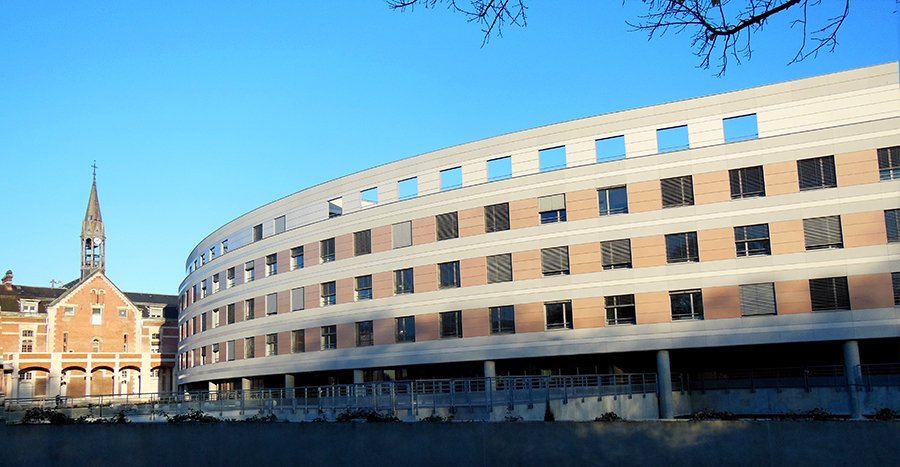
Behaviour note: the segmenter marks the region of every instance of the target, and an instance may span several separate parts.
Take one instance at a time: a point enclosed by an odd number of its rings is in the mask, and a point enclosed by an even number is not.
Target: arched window
[[[92,344],[92,352],[100,352],[100,340],[98,339],[93,339]]]

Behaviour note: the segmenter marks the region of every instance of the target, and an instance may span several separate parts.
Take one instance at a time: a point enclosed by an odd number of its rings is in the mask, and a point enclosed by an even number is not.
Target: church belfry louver
[[[93,181],[85,216],[82,224],[81,239],[81,279],[83,280],[95,271],[99,270],[105,273],[105,240],[104,225],[102,219],[97,192],[96,179],[96,165],[94,165]]]

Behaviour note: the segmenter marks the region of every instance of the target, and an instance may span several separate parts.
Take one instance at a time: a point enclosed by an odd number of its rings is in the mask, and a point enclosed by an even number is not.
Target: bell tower
[[[105,241],[104,226],[101,215],[96,184],[96,162],[93,166],[93,180],[86,212],[82,225],[81,238],[81,279],[83,280],[96,270],[105,271]]]

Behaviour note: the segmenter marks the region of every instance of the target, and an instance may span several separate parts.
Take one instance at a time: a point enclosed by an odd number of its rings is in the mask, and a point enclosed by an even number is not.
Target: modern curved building
[[[900,343],[900,246],[897,227],[900,204],[900,92],[897,62],[574,120],[467,143],[375,167],[299,191],[232,220],[201,240],[187,258],[187,274],[178,291],[181,299],[177,383],[184,389],[276,388],[388,380],[515,375],[674,373],[696,374],[743,369],[897,362]]]

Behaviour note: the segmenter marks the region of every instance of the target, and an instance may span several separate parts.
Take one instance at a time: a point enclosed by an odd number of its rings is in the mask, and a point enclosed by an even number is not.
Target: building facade
[[[897,62],[585,118],[489,138],[389,163],[317,185],[255,209],[212,232],[188,255],[180,296],[177,385],[185,390],[275,388],[389,380],[512,375],[558,375],[666,372],[704,373],[733,369],[900,362],[900,247],[897,222],[900,205],[900,93]]]
[[[14,284],[12,271],[7,271],[0,286],[0,362],[3,366],[3,376],[0,380],[0,393],[10,399],[40,397],[68,397],[173,391],[174,359],[177,342],[177,296],[171,295],[123,292],[105,274],[105,236],[97,192],[95,176],[82,228],[80,278],[59,287],[39,287]]]

